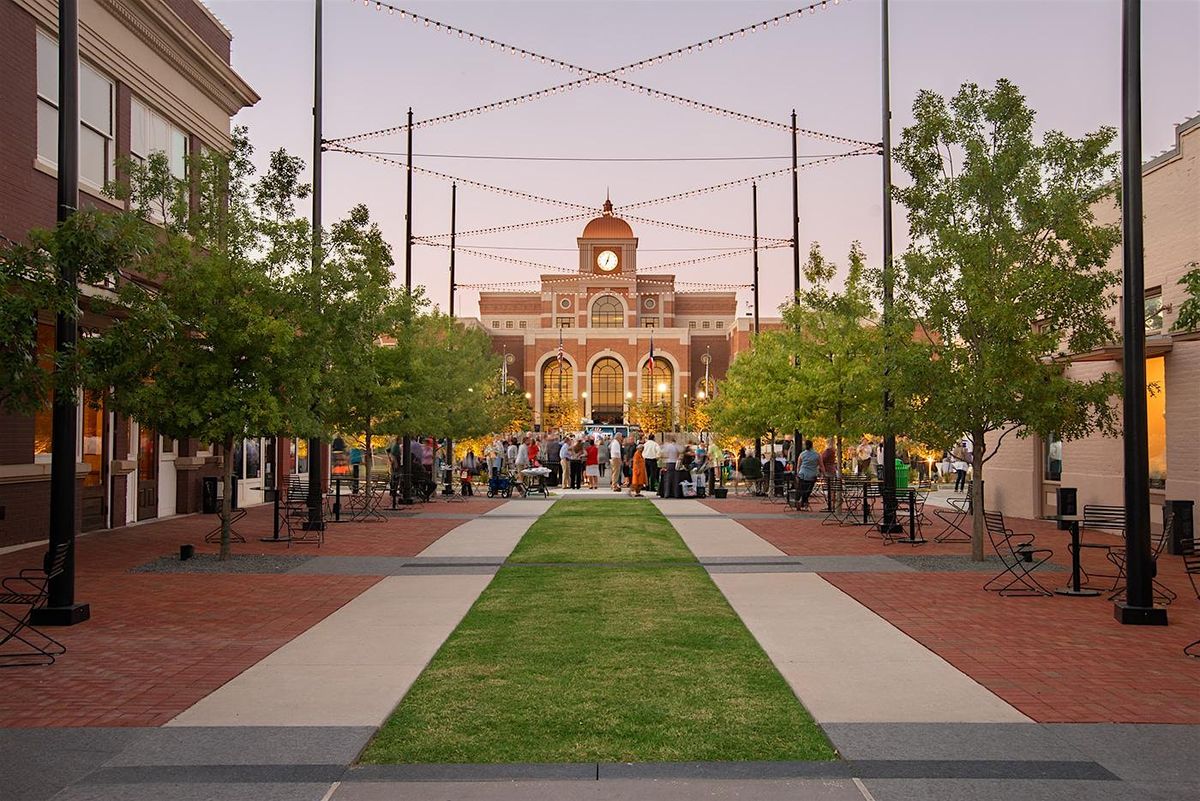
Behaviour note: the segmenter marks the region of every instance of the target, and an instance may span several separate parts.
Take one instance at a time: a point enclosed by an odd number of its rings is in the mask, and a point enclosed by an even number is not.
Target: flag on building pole
[[[653,380],[653,375],[655,367],[654,352],[653,328],[650,335],[650,342],[649,353],[648,366],[652,382]]]

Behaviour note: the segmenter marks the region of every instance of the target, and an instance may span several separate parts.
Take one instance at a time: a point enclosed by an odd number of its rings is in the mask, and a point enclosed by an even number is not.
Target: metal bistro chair
[[[23,569],[16,575],[0,580],[0,667],[45,666],[53,664],[57,656],[64,654],[67,650],[64,645],[31,625],[31,620],[34,610],[46,604],[50,580],[64,572],[69,547],[68,543],[61,543],[47,553],[44,567]],[[20,611],[13,613],[4,607],[17,607]]]
[[[1153,600],[1167,606],[1178,597],[1177,593],[1159,582],[1156,577],[1158,573],[1157,566],[1159,558],[1171,536],[1171,526],[1172,518],[1152,543],[1151,564],[1151,575],[1153,594]],[[1126,566],[1127,562],[1127,551],[1123,548],[1112,548],[1107,551],[1106,558],[1118,569],[1117,577],[1113,590],[1108,599],[1113,601],[1125,591],[1127,578]]]
[[[1033,572],[1051,558],[1052,550],[1034,548],[1035,536],[1031,533],[1018,535],[1006,528],[1002,513],[984,511],[985,530],[994,549],[1005,569],[984,584],[984,590],[997,592],[1000,596],[1053,596],[1052,592],[1046,588],[1034,577]],[[1000,584],[1007,578],[1007,583]]]
[[[1125,511],[1124,506],[1103,505],[1083,505],[1083,519],[1080,525],[1080,548],[1097,549],[1103,551],[1106,558],[1116,549],[1124,549]],[[1093,542],[1082,542],[1082,537],[1087,530],[1109,531],[1121,537],[1120,541],[1115,543]],[[1120,578],[1120,573],[1112,574],[1095,572],[1095,576],[1114,579],[1111,589],[1115,590]],[[1081,568],[1084,583],[1090,583],[1089,571]]]
[[[950,509],[936,509],[933,515],[946,524],[938,535],[934,536],[937,543],[970,543],[972,534],[964,527],[964,522],[970,519],[972,512],[972,504],[970,495],[954,496],[947,499]]]
[[[1200,600],[1200,588],[1197,584],[1197,577],[1200,573],[1200,551],[1196,547],[1196,541],[1194,537],[1181,539],[1180,544],[1186,573],[1198,600]]]

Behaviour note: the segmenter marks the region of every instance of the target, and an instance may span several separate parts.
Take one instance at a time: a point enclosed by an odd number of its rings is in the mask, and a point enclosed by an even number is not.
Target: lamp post
[[[49,580],[47,604],[31,612],[35,625],[74,625],[90,618],[90,605],[74,602],[74,562],[76,515],[76,480],[77,406],[72,392],[56,391],[53,398],[49,524],[49,549],[51,553],[65,546],[67,556],[63,571]],[[67,221],[75,212],[78,204],[79,142],[78,0],[59,0],[59,75],[57,219],[60,224]],[[78,329],[77,314],[61,310],[56,315],[55,335],[56,353],[70,357],[76,348]],[[59,281],[72,296],[72,312],[77,311],[77,266],[60,256],[57,265]]]
[[[321,229],[322,221],[323,96],[322,15],[322,0],[315,0],[314,15],[313,158],[311,266],[315,304],[319,311],[321,304],[321,270],[323,258]],[[322,439],[317,437],[309,439],[308,515],[303,525],[304,530],[324,530]]]
[[[1123,289],[1123,363],[1124,387],[1123,410],[1125,524],[1127,579],[1125,601],[1115,604],[1114,615],[1123,624],[1168,625],[1166,608],[1154,607],[1150,531],[1145,348],[1145,312],[1141,144],[1140,0],[1123,0],[1122,159],[1122,209],[1124,278]]]
[[[885,427],[883,462],[883,520],[879,528],[886,533],[895,533],[901,530],[896,518],[897,504],[895,494],[896,479],[895,462],[896,445],[895,434],[890,430],[893,401],[889,387],[890,364],[889,341],[893,307],[894,282],[892,212],[891,203],[891,175],[889,7],[888,0],[882,0],[881,18],[882,78],[881,82],[882,128],[881,154],[882,158],[882,234],[883,256],[883,363],[884,381],[883,406]]]

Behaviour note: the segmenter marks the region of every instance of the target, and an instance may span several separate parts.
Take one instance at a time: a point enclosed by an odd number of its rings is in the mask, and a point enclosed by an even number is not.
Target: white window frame
[[[80,59],[80,121],[81,131],[79,160],[80,172],[79,179],[81,186],[100,194],[104,188],[103,184],[113,180],[115,172],[116,149],[115,128],[116,85],[114,80],[92,65]],[[82,92],[85,71],[89,71],[108,86],[108,131],[103,131],[87,120],[82,112],[83,101]],[[104,147],[103,166],[103,180],[99,186],[84,175],[83,151],[83,135],[87,131],[102,138]],[[37,48],[46,47],[54,48],[54,87],[58,86],[58,41],[39,27],[36,34]],[[59,110],[59,100],[46,95],[38,89],[36,93],[38,108],[47,107],[53,111],[56,123]],[[39,131],[37,161],[57,171],[57,143],[52,154],[41,153],[41,137]]]

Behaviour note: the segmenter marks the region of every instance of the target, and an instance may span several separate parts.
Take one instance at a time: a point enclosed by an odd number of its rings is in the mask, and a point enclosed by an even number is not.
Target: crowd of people
[[[613,492],[624,492],[639,498],[651,492],[661,497],[703,497],[713,485],[716,470],[726,459],[717,446],[691,443],[685,436],[645,434],[632,433],[611,435],[579,433],[529,433],[497,439],[488,446],[482,459],[490,476],[517,475],[539,467],[548,469],[547,485],[573,489],[599,490],[602,486]],[[475,457],[472,452],[464,460]]]

